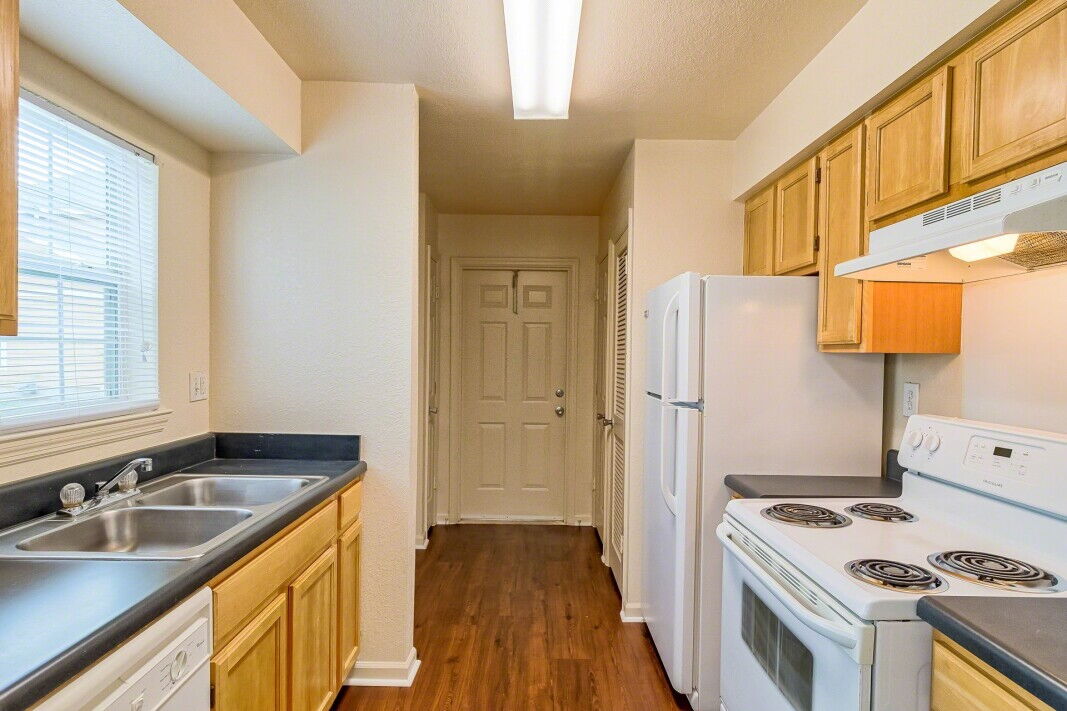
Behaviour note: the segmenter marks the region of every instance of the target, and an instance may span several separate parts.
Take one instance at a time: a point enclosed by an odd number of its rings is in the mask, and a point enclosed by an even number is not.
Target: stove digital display
[[[994,456],[1006,458],[1011,458],[1013,450],[1009,448],[1005,447],[995,446],[993,452]]]

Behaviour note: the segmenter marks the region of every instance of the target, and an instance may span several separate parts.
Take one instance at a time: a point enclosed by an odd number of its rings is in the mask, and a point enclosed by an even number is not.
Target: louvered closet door
[[[629,282],[627,232],[616,242],[613,255],[612,344],[613,353],[611,386],[612,390],[611,426],[609,440],[610,462],[609,547],[608,561],[615,572],[617,579],[621,580],[625,526],[626,449],[625,444],[628,319],[628,298]]]

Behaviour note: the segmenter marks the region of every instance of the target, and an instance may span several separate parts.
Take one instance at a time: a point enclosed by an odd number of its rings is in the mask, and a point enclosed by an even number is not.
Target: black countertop
[[[1058,711],[1067,710],[1067,598],[1019,597],[959,597],[939,595],[926,595],[918,603],[918,613],[921,618],[985,662]]]
[[[729,489],[746,498],[896,498],[901,495],[901,482],[879,476],[815,476],[793,475],[729,475],[725,477],[725,484]]]
[[[0,711],[26,708],[84,670],[265,541],[342,488],[363,476],[367,465],[361,461],[315,461],[299,459],[210,459],[180,471],[237,475],[319,475],[329,480],[300,493],[289,503],[200,558],[186,561],[0,560]]]

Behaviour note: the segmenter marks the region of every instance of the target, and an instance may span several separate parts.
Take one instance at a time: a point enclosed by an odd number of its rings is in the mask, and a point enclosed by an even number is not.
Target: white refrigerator
[[[714,533],[730,496],[722,481],[727,474],[880,475],[884,357],[877,354],[820,354],[816,343],[818,284],[816,278],[712,276],[684,273],[648,293],[646,303],[647,335],[643,486],[643,614],[674,689],[688,695],[696,711],[718,710],[722,554]]]

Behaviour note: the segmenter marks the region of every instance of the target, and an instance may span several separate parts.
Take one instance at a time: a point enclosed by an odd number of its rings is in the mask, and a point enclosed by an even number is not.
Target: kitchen
[[[3,219],[0,248],[0,708],[591,708],[862,709],[1065,708],[1063,553],[1064,492],[1048,459],[1062,448],[1067,394],[1055,360],[1063,325],[1061,164],[1067,159],[1067,9],[1062,1],[773,3],[755,8],[684,2],[671,13],[647,3],[517,3],[389,8],[247,0],[174,4],[152,0],[3,0]],[[545,97],[521,73],[523,27],[545,20],[564,37],[563,91]],[[960,549],[1022,561],[1033,586],[1019,590],[966,579],[927,560]],[[884,557],[933,584],[924,594],[884,592],[842,568],[864,557]],[[777,503],[818,520],[811,531],[762,513]],[[740,619],[774,631],[778,646],[753,647]],[[804,583],[806,600],[787,615],[788,575]],[[711,322],[737,339],[700,345]],[[700,429],[736,434],[737,447],[720,447]],[[692,359],[654,344],[695,346]]]

